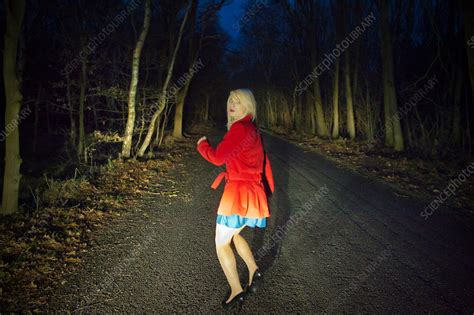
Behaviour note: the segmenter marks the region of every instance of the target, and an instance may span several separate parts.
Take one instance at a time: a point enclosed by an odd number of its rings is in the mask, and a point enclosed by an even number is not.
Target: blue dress
[[[217,224],[221,224],[232,228],[240,228],[245,225],[249,226],[250,227],[256,227],[262,228],[266,227],[266,217],[262,218],[249,218],[243,217],[237,214],[234,214],[230,216],[222,215],[218,214],[216,220]]]

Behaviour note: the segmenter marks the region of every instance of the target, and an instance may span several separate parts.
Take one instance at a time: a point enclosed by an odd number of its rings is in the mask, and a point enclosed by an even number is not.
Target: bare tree
[[[184,29],[192,4],[190,0],[183,19],[181,24],[178,37],[171,59],[168,69],[167,75],[159,96],[157,107],[154,111],[153,115],[150,121],[147,133],[143,142],[136,156],[142,157],[143,156],[151,141],[153,134],[155,130],[155,125],[157,120],[162,112],[165,108],[167,101],[167,93],[169,84],[172,76],[177,53],[179,49]]]
[[[300,8],[302,16],[307,19],[307,36],[311,69],[315,69],[318,65],[318,54],[319,50],[317,41],[318,37],[317,26],[318,12],[320,8],[320,4],[318,0],[297,1]],[[329,136],[329,132],[327,127],[322,100],[319,76],[316,76],[313,82],[312,91],[314,106],[314,111],[316,122],[316,132],[318,136],[325,137]]]
[[[87,73],[87,62],[85,58],[81,58],[81,64],[80,85],[79,108],[79,137],[77,147],[77,155],[79,159],[86,160],[85,145],[85,138],[84,115],[84,110],[86,98]],[[84,34],[81,34],[81,49],[83,49],[85,40],[84,39]]]
[[[21,179],[20,168],[22,161],[20,154],[19,131],[19,114],[23,98],[21,91],[22,78],[18,70],[18,45],[20,40],[22,25],[25,9],[25,0],[5,0],[6,20],[6,26],[4,38],[3,69],[6,102],[5,115],[5,160],[2,201],[1,214],[4,215],[18,212],[18,199],[20,179]]]
[[[471,97],[472,95],[471,101],[474,106],[474,3],[471,1],[461,1],[464,14],[464,29],[465,39],[468,45],[466,45],[466,51],[468,59],[469,74],[471,83]]]
[[[339,79],[340,65],[339,58],[336,58],[335,62],[335,66],[333,80],[333,93],[332,97],[333,107],[333,122],[331,136],[334,140],[335,139],[339,138],[340,129],[339,124]],[[333,10],[333,18],[335,31],[336,35],[335,37],[337,42],[339,42],[341,37],[341,15],[342,9],[340,0],[336,0],[332,8]]]
[[[388,0],[378,0],[378,5],[380,13],[380,32],[383,75],[384,105],[385,142],[385,144],[390,147],[394,147],[395,151],[404,151],[404,142],[398,112],[397,98],[395,86],[394,68],[393,64],[392,43],[389,16],[389,4]]]
[[[151,0],[146,0],[145,7],[144,22],[141,30],[140,35],[135,47],[133,55],[132,64],[132,76],[130,84],[128,103],[128,114],[121,154],[122,157],[126,158],[130,157],[136,112],[135,113],[135,108],[137,89],[139,78],[139,73],[140,59],[141,53],[149,28],[151,16]]]
[[[348,134],[350,139],[355,139],[356,132],[355,127],[354,111],[353,100],[353,92],[351,86],[351,81],[350,58],[350,47],[344,52],[344,62],[345,60],[344,69],[345,95],[346,103],[346,124]],[[351,15],[348,2],[345,2],[346,6],[346,33],[349,33],[351,23]]]
[[[196,14],[198,3],[198,1],[193,1],[193,6],[191,10],[191,30],[190,34],[191,38],[189,44],[188,54],[189,66],[192,67],[198,61],[198,57],[202,49],[208,25],[216,20],[217,13],[225,3],[225,0],[220,0],[218,3],[210,2],[206,7],[200,19],[201,21],[201,32],[197,40],[197,44],[194,43],[193,37],[196,25]],[[176,106],[173,129],[173,136],[176,138],[181,138],[182,136],[183,115],[185,100],[194,76],[193,74],[185,83],[185,84],[177,94],[176,97]]]

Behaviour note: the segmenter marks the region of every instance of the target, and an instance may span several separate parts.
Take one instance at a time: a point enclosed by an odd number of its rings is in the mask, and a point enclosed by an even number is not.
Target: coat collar
[[[252,114],[247,114],[247,115],[240,119],[234,122],[247,122],[251,120],[252,118]]]

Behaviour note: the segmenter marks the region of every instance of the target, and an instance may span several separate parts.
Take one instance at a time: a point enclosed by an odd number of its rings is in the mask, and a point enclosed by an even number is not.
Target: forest
[[[467,221],[472,220],[473,157],[474,113],[474,2],[465,0],[187,0],[4,0],[0,5],[3,63],[0,127],[0,143],[2,186],[0,236],[2,251],[0,262],[0,310],[5,311],[45,310],[48,293],[62,280],[58,270],[77,267],[89,243],[89,232],[122,215],[148,192],[165,196],[172,202],[182,191],[169,183],[176,180],[170,174],[194,151],[197,138],[215,130],[224,130],[227,118],[226,103],[230,91],[241,88],[251,89],[257,101],[257,124],[262,131],[319,151],[347,165],[353,163],[389,182],[436,197],[452,178],[463,172],[465,177],[450,204],[457,209],[468,209]],[[156,176],[164,180],[152,189],[149,184]],[[239,10],[221,15],[231,7]],[[215,173],[205,179],[210,183]]]

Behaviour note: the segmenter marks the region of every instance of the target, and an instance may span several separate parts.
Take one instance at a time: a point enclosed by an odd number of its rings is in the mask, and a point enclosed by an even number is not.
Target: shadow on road
[[[270,217],[267,221],[267,228],[263,229],[257,228],[254,229],[254,235],[251,246],[260,269],[265,272],[272,267],[280,252],[282,243],[285,233],[281,233],[282,229],[287,223],[289,219],[291,204],[288,194],[289,164],[288,152],[286,148],[278,151],[278,160],[274,158],[269,146],[265,146],[267,135],[262,131],[264,147],[268,155],[272,167],[275,184],[275,190],[273,195],[267,195],[270,211]],[[280,163],[279,160],[287,161],[287,163]],[[280,231],[280,236],[276,233]],[[274,224],[270,224],[272,220]],[[270,234],[266,237],[267,233]]]

